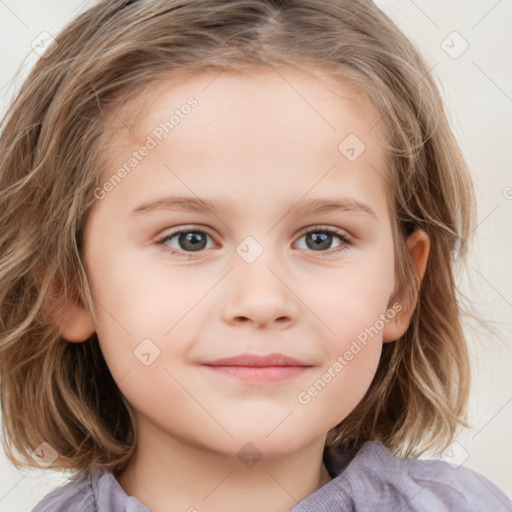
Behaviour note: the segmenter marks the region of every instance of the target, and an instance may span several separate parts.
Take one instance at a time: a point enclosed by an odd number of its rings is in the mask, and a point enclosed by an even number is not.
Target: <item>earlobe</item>
[[[423,230],[417,229],[407,238],[406,242],[410,256],[415,265],[417,271],[416,276],[419,286],[424,276],[427,264],[430,246],[430,240],[427,234]],[[383,342],[390,342],[399,339],[406,331],[408,327],[418,299],[416,294],[413,302],[409,304],[402,304],[402,308],[391,321],[386,324],[383,331]]]
[[[54,289],[50,307],[51,311],[50,314],[53,321],[58,328],[63,338],[71,342],[83,342],[90,338],[95,331],[95,324],[91,314],[86,308],[71,299],[65,299]]]
[[[71,342],[83,342],[90,338],[95,331],[95,326],[92,318],[89,312],[82,307],[75,304],[68,304],[60,308],[59,318],[57,320],[57,324],[64,339]]]

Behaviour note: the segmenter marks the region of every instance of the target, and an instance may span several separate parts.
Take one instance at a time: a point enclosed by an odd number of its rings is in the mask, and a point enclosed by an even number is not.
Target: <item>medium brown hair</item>
[[[390,19],[369,0],[110,0],[101,2],[78,16],[56,38],[58,46],[38,61],[4,116],[0,138],[0,375],[4,449],[14,465],[36,465],[29,454],[44,440],[60,454],[51,468],[85,472],[98,465],[113,471],[122,470],[133,452],[136,440],[133,417],[103,358],[96,335],[83,343],[69,343],[59,333],[48,312],[56,282],[62,298],[92,305],[83,259],[82,233],[106,159],[101,144],[107,119],[155,80],[181,73],[207,70],[249,72],[255,66],[290,66],[319,68],[357,88],[378,111],[388,142],[388,199],[392,217],[395,248],[396,297],[405,302],[418,298],[408,330],[398,341],[384,344],[380,365],[369,389],[354,411],[329,433],[328,444],[346,445],[364,440],[380,441],[401,457],[447,446],[464,419],[469,386],[469,364],[458,291],[453,274],[457,265],[462,265],[475,217],[475,200],[470,176],[444,111],[442,98],[424,59]],[[405,244],[406,236],[418,227],[430,236],[431,246],[425,275],[419,287],[416,269]]]

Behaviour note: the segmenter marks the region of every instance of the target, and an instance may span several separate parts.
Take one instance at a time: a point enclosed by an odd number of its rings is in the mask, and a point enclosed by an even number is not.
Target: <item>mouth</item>
[[[275,353],[270,355],[261,356],[253,354],[242,354],[237,356],[209,361],[201,363],[207,370],[217,375],[225,376],[247,382],[262,383],[268,383],[284,381],[294,378],[302,374],[314,366],[294,358],[281,354]]]

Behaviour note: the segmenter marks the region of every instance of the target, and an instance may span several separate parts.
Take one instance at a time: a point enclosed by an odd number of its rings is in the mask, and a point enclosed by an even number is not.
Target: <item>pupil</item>
[[[308,242],[313,242],[313,246],[309,248],[318,249],[329,249],[331,242],[332,235],[328,233],[309,233],[306,238],[306,242],[309,246]]]
[[[179,242],[182,247],[187,250],[200,250],[204,248],[206,244],[206,237],[202,233],[194,232],[179,235]]]

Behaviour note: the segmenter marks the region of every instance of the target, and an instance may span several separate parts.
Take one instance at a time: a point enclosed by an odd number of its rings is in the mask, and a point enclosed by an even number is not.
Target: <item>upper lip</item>
[[[236,356],[208,361],[202,363],[203,365],[216,366],[236,366],[259,367],[291,366],[313,366],[297,359],[278,353],[274,353],[263,356],[252,354],[241,354]]]

